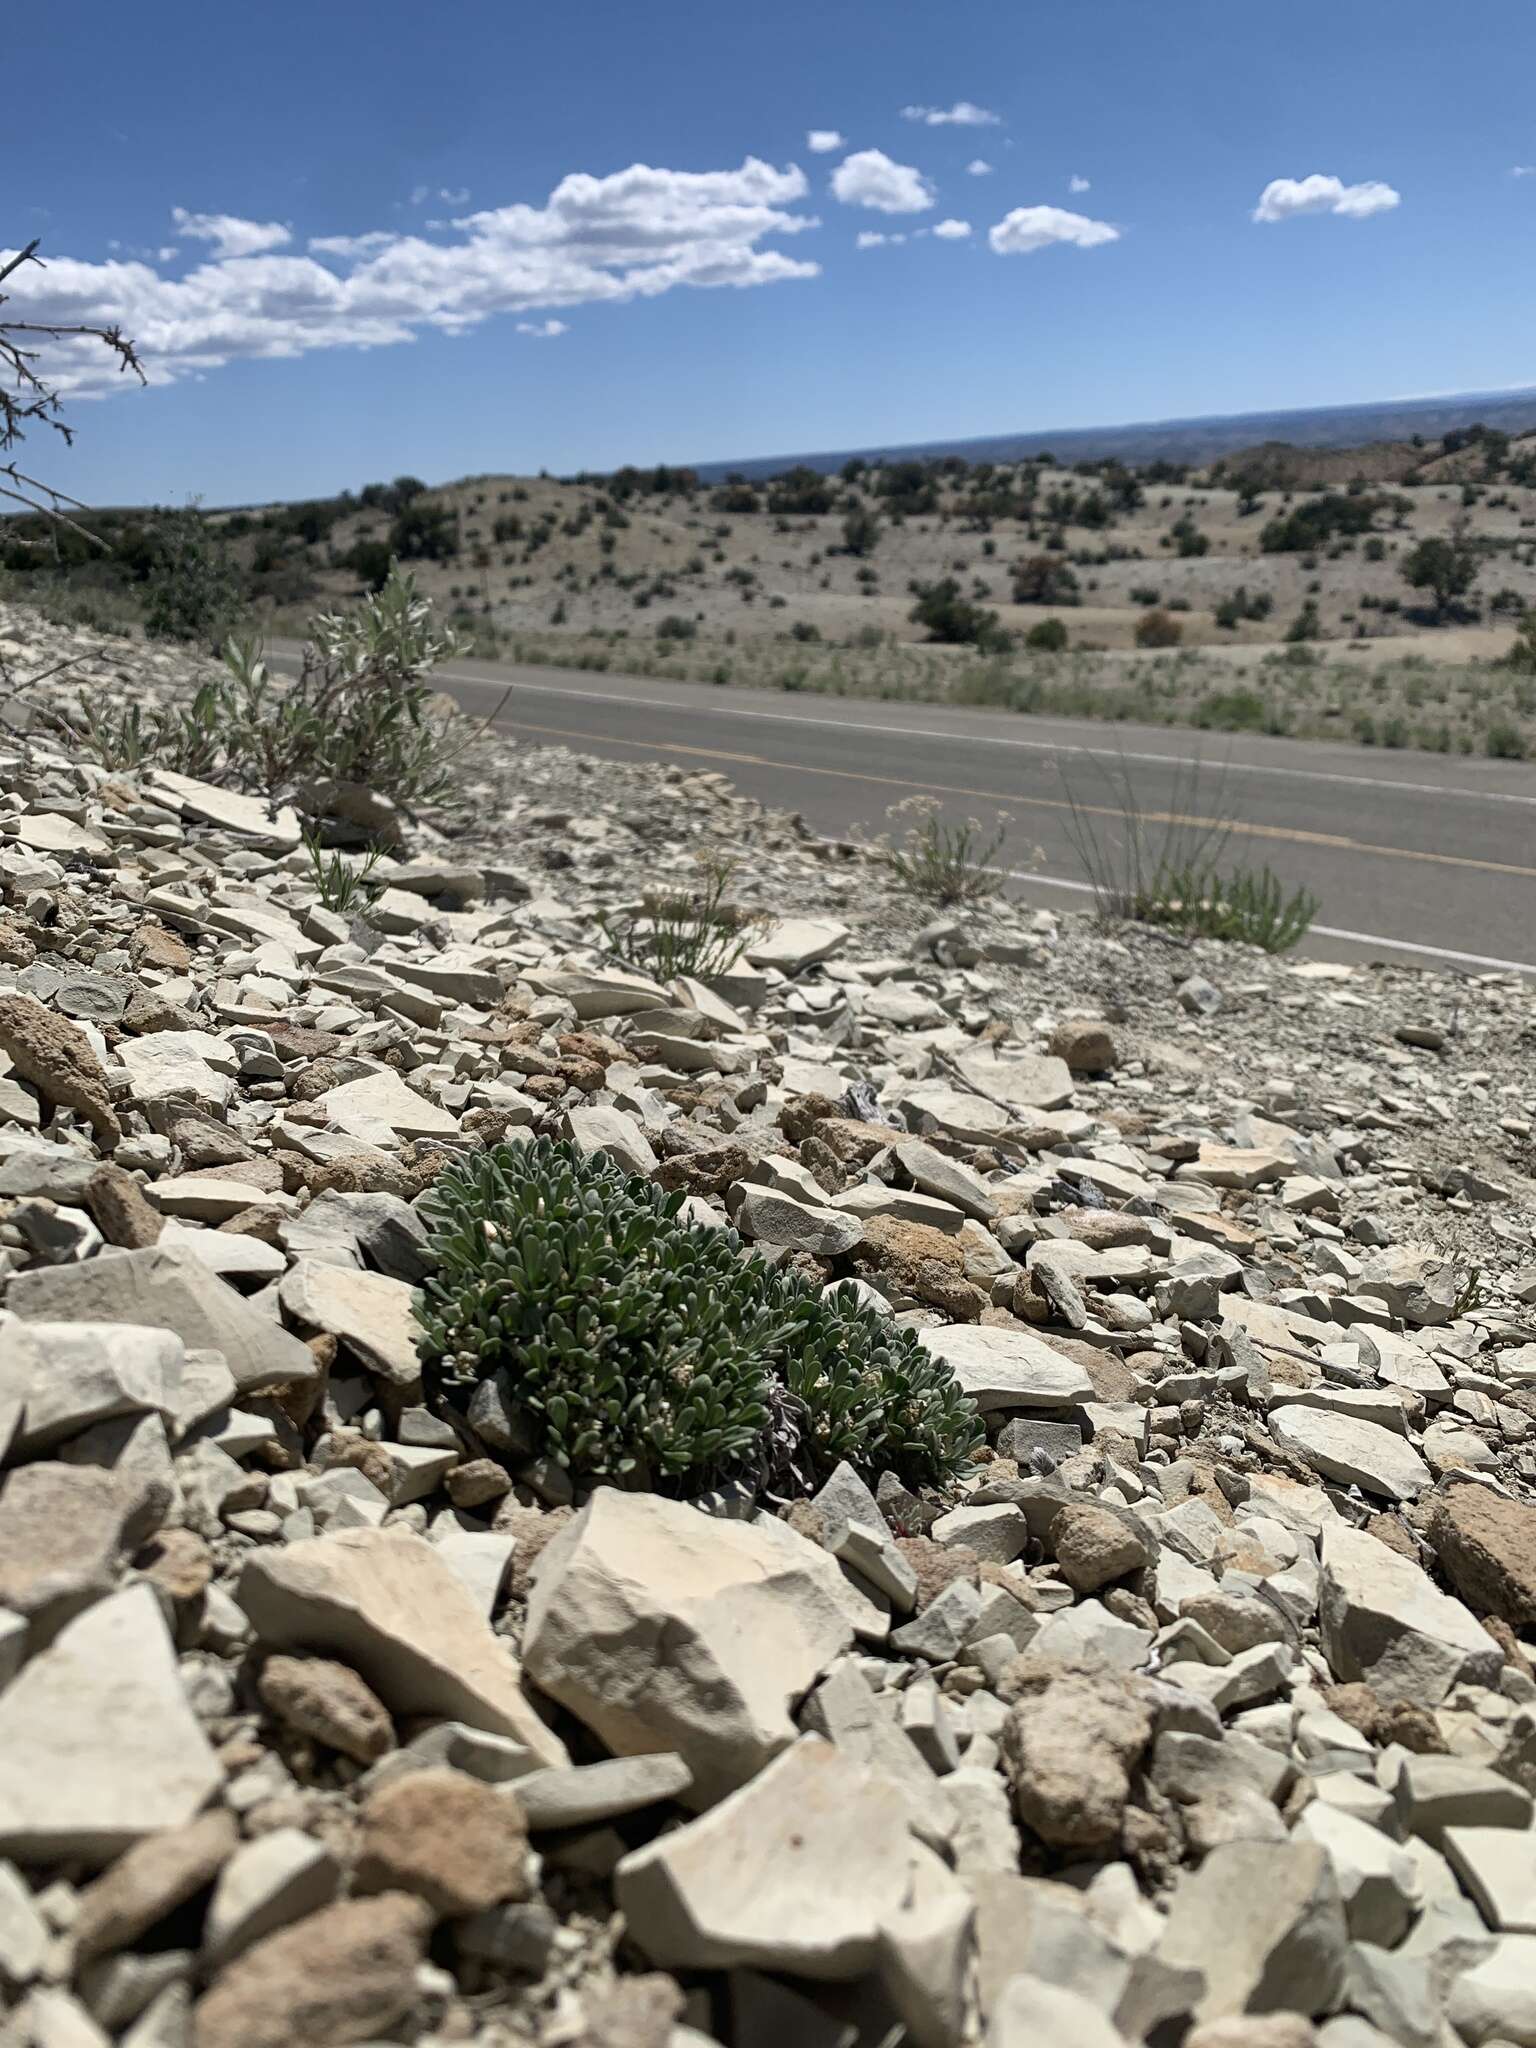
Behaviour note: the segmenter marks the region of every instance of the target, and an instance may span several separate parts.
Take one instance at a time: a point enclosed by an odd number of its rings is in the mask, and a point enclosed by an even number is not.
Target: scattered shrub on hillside
[[[1526,737],[1517,727],[1506,721],[1496,721],[1487,728],[1485,735],[1485,751],[1491,758],[1518,760],[1525,759],[1529,750]]]
[[[1453,604],[1470,593],[1476,582],[1481,566],[1479,555],[1464,526],[1457,524],[1449,536],[1427,536],[1405,555],[1399,571],[1411,588],[1428,590],[1433,596],[1436,619],[1444,617]]]
[[[1315,601],[1309,597],[1285,631],[1285,640],[1293,646],[1318,639],[1321,633],[1320,615]]]
[[[1077,577],[1071,567],[1057,555],[1043,554],[1020,562],[1013,571],[1013,602],[1020,604],[1037,604],[1051,606],[1074,606],[1080,602],[1080,589]]]
[[[657,640],[668,641],[682,641],[695,639],[697,631],[696,623],[693,619],[673,614],[665,617],[657,624],[656,633]]]
[[[1260,548],[1265,552],[1311,552],[1342,536],[1366,533],[1372,528],[1376,514],[1387,506],[1389,501],[1380,495],[1328,493],[1304,501],[1288,512],[1268,521],[1260,533]]]
[[[732,1473],[781,1491],[809,1489],[845,1458],[868,1480],[889,1469],[914,1485],[958,1474],[982,1438],[975,1412],[945,1365],[846,1292],[830,1296],[742,1251],[735,1232],[685,1226],[676,1219],[683,1198],[568,1145],[538,1139],[481,1153],[448,1168],[424,1200],[433,1270],[418,1299],[423,1375],[430,1397],[486,1424],[481,1441],[512,1465],[542,1455],[583,1480],[687,1492]]]
[[[1185,512],[1170,530],[1169,538],[1180,558],[1197,558],[1209,553],[1210,538],[1199,530],[1191,513]]]
[[[404,561],[425,560],[443,562],[453,559],[459,552],[457,522],[451,509],[445,505],[427,502],[423,497],[413,495],[402,507],[391,525],[388,543],[392,555]]]
[[[842,527],[844,552],[855,557],[867,557],[874,552],[881,530],[881,522],[873,512],[857,505],[846,514]]]
[[[1061,619],[1049,618],[1034,624],[1025,636],[1024,643],[1026,648],[1034,651],[1057,652],[1064,651],[1068,643],[1067,629]]]
[[[984,650],[1003,650],[1012,644],[1011,637],[1000,625],[996,614],[964,598],[957,579],[950,577],[932,584],[916,586],[917,601],[909,615],[911,622],[924,626],[930,640],[944,644],[973,645]]]
[[[153,530],[151,559],[144,582],[144,630],[148,637],[199,643],[211,653],[217,650],[236,624],[241,608],[239,582],[221,534],[207,522],[196,504],[160,516]]]
[[[833,510],[836,496],[830,480],[804,465],[800,465],[771,480],[768,487],[767,510],[773,514],[802,517],[823,515]]]
[[[367,591],[381,590],[388,578],[394,558],[387,543],[369,539],[358,539],[342,558],[340,565],[353,572]]]
[[[1164,610],[1158,609],[1146,613],[1138,620],[1134,634],[1136,645],[1143,649],[1166,649],[1180,645],[1183,629],[1181,623]]]
[[[1536,674],[1536,609],[1526,610],[1514,640],[1502,660],[1502,666],[1519,674],[1530,675]]]

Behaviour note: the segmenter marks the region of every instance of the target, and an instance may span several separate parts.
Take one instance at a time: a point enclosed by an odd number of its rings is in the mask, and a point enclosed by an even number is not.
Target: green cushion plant
[[[731,1475],[781,1491],[811,1487],[845,1458],[869,1480],[888,1468],[910,1484],[942,1482],[963,1469],[982,1435],[974,1409],[946,1366],[844,1289],[828,1294],[745,1253],[735,1232],[680,1223],[681,1197],[625,1172],[606,1155],[586,1158],[569,1145],[540,1139],[473,1154],[444,1171],[425,1202],[434,1270],[417,1299],[424,1377],[430,1395],[467,1413],[482,1383],[491,1380],[522,1452],[549,1457],[580,1479],[688,1493]]]

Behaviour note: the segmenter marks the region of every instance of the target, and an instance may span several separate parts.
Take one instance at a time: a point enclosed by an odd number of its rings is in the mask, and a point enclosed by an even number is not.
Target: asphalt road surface
[[[812,830],[832,838],[885,829],[887,808],[909,797],[930,796],[951,819],[1008,817],[1008,839],[999,858],[1020,897],[1061,907],[1087,899],[1072,835],[1074,798],[1106,840],[1124,832],[1124,786],[1145,818],[1235,817],[1225,860],[1272,866],[1288,886],[1306,885],[1322,906],[1304,951],[1317,958],[1399,958],[1475,971],[1514,967],[1536,977],[1536,765],[1261,738],[757,690],[460,660],[436,677],[461,706],[514,736],[620,760],[655,760],[724,773],[743,794],[802,815]]]

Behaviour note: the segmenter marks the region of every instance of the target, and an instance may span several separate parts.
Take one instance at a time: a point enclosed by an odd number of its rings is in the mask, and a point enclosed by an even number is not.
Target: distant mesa
[[[1502,392],[1461,394],[1348,406],[1178,419],[1071,430],[1048,430],[910,444],[872,444],[814,453],[772,455],[695,464],[700,479],[712,483],[733,474],[757,479],[777,474],[794,464],[831,474],[854,456],[869,460],[933,459],[956,454],[971,461],[1011,462],[1050,452],[1065,461],[1115,458],[1130,465],[1163,460],[1203,466],[1224,455],[1272,442],[1317,449],[1353,448],[1372,443],[1410,440],[1416,434],[1431,442],[1456,429],[1482,423],[1514,435],[1536,429],[1536,386]]]

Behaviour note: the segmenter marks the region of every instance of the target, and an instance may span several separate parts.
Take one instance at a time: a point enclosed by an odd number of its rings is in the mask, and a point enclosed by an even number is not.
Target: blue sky
[[[66,61],[38,9],[7,31],[15,72],[34,64],[35,90],[8,94],[5,243],[42,235],[50,269],[13,278],[14,314],[117,320],[144,345],[153,388],[130,391],[72,352],[62,362],[80,440],[46,471],[88,501],[242,500],[320,493],[407,471],[426,477],[696,460],[1531,383],[1536,175],[1532,17],[1525,1],[1343,0],[1306,12],[1216,0],[780,0],[772,7],[685,0],[537,9],[505,0],[267,0],[262,8],[76,0]]]

